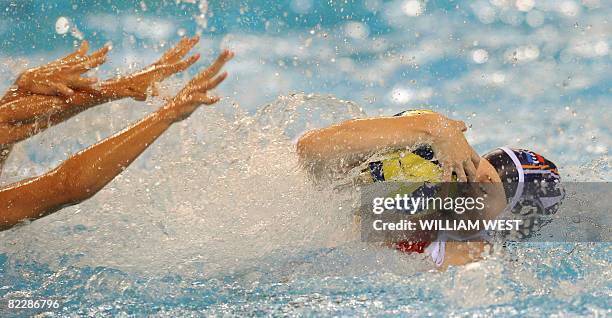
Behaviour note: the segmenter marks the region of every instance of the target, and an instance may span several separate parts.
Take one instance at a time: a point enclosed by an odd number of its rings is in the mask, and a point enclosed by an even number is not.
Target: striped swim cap
[[[501,147],[483,156],[496,170],[504,185],[508,202],[506,210],[516,215],[520,215],[524,222],[520,230],[522,238],[530,237],[534,233],[550,221],[541,216],[556,214],[564,195],[564,191],[560,184],[560,177],[559,172],[555,164],[541,155],[531,150]]]

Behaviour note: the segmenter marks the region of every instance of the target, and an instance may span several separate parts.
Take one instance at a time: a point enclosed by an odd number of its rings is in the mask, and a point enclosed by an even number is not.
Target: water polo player
[[[390,181],[462,182],[498,184],[503,194],[503,200],[494,200],[488,204],[494,208],[496,215],[506,210],[515,213],[525,207],[536,209],[533,215],[555,213],[561,197],[557,191],[541,194],[525,189],[526,182],[537,181],[555,183],[559,182],[559,174],[555,165],[540,155],[528,150],[501,147],[480,157],[469,144],[463,135],[467,128],[462,121],[453,120],[430,110],[416,110],[403,112],[394,116],[351,120],[324,128],[307,132],[297,142],[297,152],[306,170],[319,181],[343,179],[348,175],[356,182],[362,184]],[[394,247],[405,252],[429,253],[437,266],[444,268],[448,266],[465,264],[480,258],[486,244],[484,240],[465,241],[449,240],[439,235],[430,240],[392,242]],[[521,228],[522,234],[529,235],[534,226],[542,226],[529,221]]]

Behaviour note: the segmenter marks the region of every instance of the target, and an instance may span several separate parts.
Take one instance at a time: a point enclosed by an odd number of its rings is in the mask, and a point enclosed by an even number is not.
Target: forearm
[[[26,139],[43,131],[50,127],[65,121],[74,116],[91,107],[97,105],[96,103],[91,103],[77,106],[69,107],[63,111],[58,110],[47,115],[32,121],[28,121],[13,123],[0,123],[0,145],[11,145]],[[112,94],[115,93],[109,93],[100,96],[107,96],[107,100],[117,99],[120,98]],[[92,94],[91,96],[96,96]]]
[[[45,118],[37,120],[33,122],[10,124],[6,124],[0,123],[0,147],[4,145],[12,145],[20,141],[24,140],[41,132],[52,126],[67,120],[68,119],[83,111],[83,108],[77,107],[64,112],[53,114]]]
[[[8,124],[12,124],[32,122],[38,119],[55,114],[77,109],[80,111],[114,100],[128,97],[125,91],[117,89],[120,87],[116,79],[102,83],[98,89],[83,89],[76,91],[74,95],[68,97],[62,96],[54,96],[22,93],[18,97],[6,99],[4,103],[0,104],[0,123]]]
[[[6,103],[0,105],[0,145],[10,145],[30,137],[70,118],[85,110],[103,103],[127,97],[136,97],[128,88],[122,87],[122,78],[103,82],[98,89],[92,89],[76,91],[74,95],[69,98],[57,96],[35,95],[22,95],[17,98],[5,99]]]
[[[113,136],[75,155],[56,169],[60,172],[71,176],[69,183],[70,202],[83,200],[100,190],[109,182],[126,168],[166,130],[170,127],[174,120],[164,108],[149,115],[134,125],[129,127]]]
[[[65,107],[69,105],[69,104],[61,102],[56,103],[57,100],[52,100],[48,99],[45,101],[43,100],[41,104],[48,104],[52,108],[47,108],[47,113],[43,116],[41,115],[37,118],[25,121],[15,122],[0,122],[0,145],[10,145],[26,139],[41,132],[54,125],[62,122],[96,104]]]
[[[53,212],[67,205],[76,204],[92,196],[100,190],[127,167],[173,123],[176,117],[163,108],[158,111],[149,115],[134,125],[115,135],[75,155],[47,174],[30,180],[12,185],[0,190],[0,229],[6,229],[25,219],[36,219]]]
[[[390,117],[352,120],[336,125],[308,132],[298,140],[297,148],[298,154],[304,159],[312,159],[331,160],[389,148],[411,147],[423,143],[431,143],[440,133],[444,121],[439,114],[425,114],[420,116]]]

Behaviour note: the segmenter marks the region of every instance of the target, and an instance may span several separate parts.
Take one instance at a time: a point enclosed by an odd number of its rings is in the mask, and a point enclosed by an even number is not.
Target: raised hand
[[[104,63],[106,59],[107,54],[110,50],[110,46],[106,46],[89,55],[87,53],[89,46],[88,41],[83,41],[80,47],[74,52],[63,58],[42,66],[27,70],[19,76],[15,83],[17,87],[17,93],[30,93],[44,95],[55,95],[70,96],[74,94],[74,89],[79,89],[86,88],[97,82],[97,78],[89,78],[81,76],[86,72]]]
[[[177,121],[187,117],[199,106],[203,104],[210,105],[218,102],[221,98],[214,96],[209,96],[208,91],[215,88],[226,79],[227,73],[225,72],[217,76],[222,68],[235,54],[228,50],[224,50],[218,57],[214,64],[194,77],[168,104],[164,106],[164,110],[168,110],[173,120]]]
[[[0,188],[0,202],[9,202],[2,207],[0,215],[0,230],[7,229],[26,219],[37,219],[54,212],[68,205],[78,203],[86,200],[99,191],[125,169],[146,149],[176,121],[189,115],[201,104],[212,104],[218,101],[219,97],[212,97],[207,94],[209,90],[217,86],[227,77],[226,73],[217,75],[223,66],[234,55],[229,51],[224,51],[210,68],[199,74],[182,89],[178,95],[157,111],[150,113],[138,122],[116,134],[71,157],[49,173]],[[162,63],[173,63],[171,58],[185,53],[171,52],[162,58]],[[76,100],[78,94],[68,100]],[[0,130],[0,137],[4,136]]]
[[[141,71],[118,79],[110,82],[105,86],[114,90],[120,95],[124,97],[131,97],[137,100],[146,100],[148,89],[151,88],[153,97],[158,95],[156,84],[174,74],[185,70],[199,59],[200,55],[196,54],[188,58],[183,60],[185,56],[199,41],[199,35],[192,38],[183,37],[179,43],[174,47],[168,50],[158,61]]]

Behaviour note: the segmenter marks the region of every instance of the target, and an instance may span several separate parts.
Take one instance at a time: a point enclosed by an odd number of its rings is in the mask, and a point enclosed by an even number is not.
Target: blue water
[[[410,108],[431,108],[469,123],[468,139],[480,153],[502,144],[532,148],[557,162],[563,178],[569,181],[609,181],[611,133],[611,2],[603,0],[575,1],[377,1],[209,1],[142,1],[0,1],[0,89],[5,90],[22,70],[65,54],[81,39],[88,39],[94,48],[110,42],[114,45],[107,63],[94,73],[103,78],[132,71],[152,62],[184,34],[202,33],[202,42],[195,50],[204,56],[187,74],[191,75],[211,61],[223,46],[232,48],[238,55],[227,67],[231,77],[217,91],[226,98],[211,109],[199,110],[188,120],[172,128],[118,179],[89,201],[23,227],[0,233],[0,298],[33,297],[60,297],[65,305],[62,316],[212,316],[291,315],[324,316],[607,316],[611,314],[610,243],[536,243],[511,247],[472,266],[437,272],[420,260],[364,244],[344,232],[350,224],[341,199],[308,188],[296,164],[291,142],[305,130],[356,116],[388,115]],[[0,180],[4,184],[45,172],[79,150],[126,126],[163,102],[159,99],[145,104],[125,100],[93,109],[16,146]],[[166,95],[171,95],[188,76],[180,75],[167,82]],[[71,21],[66,33],[55,28],[60,16]],[[24,312],[9,312],[1,316],[28,315]]]
[[[540,244],[532,247],[529,251],[539,256],[558,259],[560,263],[509,261],[501,268],[486,263],[477,269],[465,270],[454,268],[445,273],[426,272],[409,275],[395,275],[384,270],[376,270],[355,275],[336,275],[333,268],[342,265],[334,263],[346,257],[341,250],[302,251],[288,258],[261,260],[271,265],[255,282],[247,277],[252,271],[234,272],[212,278],[186,279],[178,275],[151,277],[134,276],[108,267],[76,267],[65,265],[53,271],[41,264],[33,262],[10,264],[18,273],[2,271],[4,291],[27,290],[35,297],[63,297],[64,310],[75,314],[93,316],[113,316],[124,314],[140,316],[157,314],[170,316],[209,315],[304,315],[311,316],[332,315],[351,316],[367,314],[385,316],[425,316],[444,317],[449,315],[462,317],[481,316],[547,316],[553,314],[564,316],[607,316],[610,312],[609,277],[604,272],[609,271],[610,249],[602,244],[580,246],[581,254],[578,258],[567,254],[576,247]],[[290,274],[296,267],[305,268],[318,267],[298,274]],[[3,267],[9,266],[7,258],[4,254],[0,260]],[[524,271],[529,271],[531,282],[525,282]],[[584,281],[591,278],[594,284],[584,285]]]

